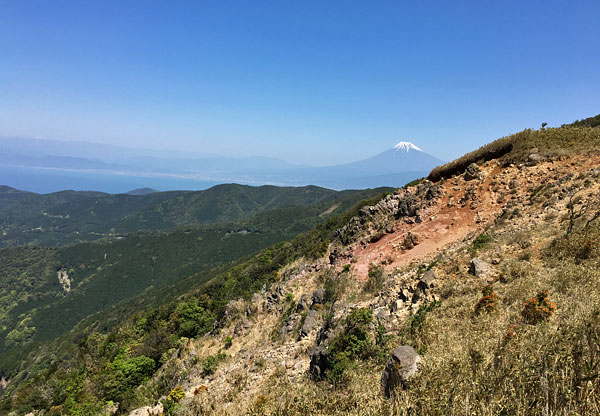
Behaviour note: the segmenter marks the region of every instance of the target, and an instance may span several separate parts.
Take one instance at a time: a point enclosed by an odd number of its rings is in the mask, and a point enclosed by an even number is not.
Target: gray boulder
[[[408,389],[410,379],[417,373],[419,364],[423,361],[421,357],[411,346],[399,346],[394,351],[382,374],[381,381],[381,390],[384,397],[389,398],[393,396],[395,391],[399,388]]]
[[[302,327],[300,331],[299,338],[303,338],[309,335],[309,333],[317,327],[318,320],[317,322],[318,313],[313,310],[308,310],[307,314]]]
[[[296,312],[300,312],[308,310],[310,307],[311,296],[306,294],[303,294],[298,302],[296,309]]]
[[[544,157],[539,154],[535,153],[533,153],[528,156],[528,160],[529,162],[533,162],[535,163],[540,162],[544,160]]]
[[[490,265],[484,261],[478,258],[473,258],[470,264],[469,269],[469,273],[479,278],[487,278],[493,275],[494,271]]]
[[[321,288],[315,290],[312,295],[312,304],[315,305],[320,304],[324,304],[325,300],[325,290]]]
[[[434,282],[436,278],[435,272],[431,270],[427,271],[426,271],[420,281],[418,282],[417,286],[421,291],[425,292],[425,291],[434,287]]]
[[[323,345],[314,347],[310,354],[310,360],[309,371],[313,378],[317,380],[322,379],[329,368],[329,363],[327,357],[327,347]]]

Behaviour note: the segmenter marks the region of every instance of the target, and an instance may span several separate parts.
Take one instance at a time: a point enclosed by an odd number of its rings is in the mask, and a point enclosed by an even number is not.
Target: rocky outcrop
[[[429,271],[426,271],[421,279],[417,285],[418,289],[419,289],[424,292],[434,287],[434,283],[436,279],[435,271],[431,270],[427,270]]]
[[[400,346],[395,349],[382,374],[381,379],[381,391],[385,398],[391,398],[399,388],[405,389],[409,388],[409,382],[418,371],[418,367],[422,360],[421,356],[410,346]]]
[[[482,178],[481,177],[481,170],[477,164],[473,163],[471,163],[466,169],[464,175],[464,180],[469,181]]]
[[[399,190],[395,193],[387,196],[374,205],[361,208],[357,216],[353,217],[345,226],[336,231],[336,239],[344,245],[349,245],[364,236],[366,241],[378,240],[386,233],[393,233],[393,220],[403,218],[410,223],[423,221],[423,214],[426,208],[432,205],[442,194],[440,188],[429,181],[425,180],[417,186]],[[334,250],[334,256],[329,258],[331,263],[335,262],[338,257]]]
[[[323,288],[319,288],[314,291],[312,295],[312,304],[313,308],[316,305],[321,305],[325,303],[325,295],[326,297],[325,291]]]

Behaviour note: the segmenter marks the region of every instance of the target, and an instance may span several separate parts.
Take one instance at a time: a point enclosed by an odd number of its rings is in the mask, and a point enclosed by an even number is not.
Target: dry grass
[[[423,353],[423,363],[409,390],[403,391],[393,400],[384,400],[380,393],[380,377],[385,363],[380,360],[359,361],[347,374],[347,383],[336,389],[326,382],[315,382],[306,376],[289,378],[284,370],[276,370],[265,380],[255,383],[249,374],[240,374],[239,388],[227,403],[208,394],[196,397],[180,414],[242,415],[580,415],[600,414],[600,248],[600,221],[586,227],[586,218],[579,218],[572,235],[564,237],[568,222],[566,201],[554,206],[558,214],[552,218],[538,215],[539,221],[529,221],[543,208],[544,198],[534,204],[523,206],[523,216],[488,228],[491,239],[476,250],[476,255],[483,258],[501,257],[501,263],[495,266],[499,274],[491,284],[498,297],[493,313],[476,313],[476,307],[488,282],[467,273],[468,264],[474,253],[468,242],[435,269],[437,274],[444,277],[436,289],[443,299],[440,306],[428,312],[424,322],[411,337],[405,336],[411,320],[402,323],[396,330],[392,346],[409,343]],[[557,308],[547,321],[531,324],[522,319],[522,311],[527,300],[546,289]],[[344,299],[366,295],[355,283],[345,291]]]
[[[530,154],[532,149],[537,148],[539,154],[547,156],[561,156],[566,155],[600,153],[600,129],[589,127],[566,127],[537,130],[529,129],[494,141],[453,161],[432,170],[427,179],[436,182],[462,173],[472,163],[482,163],[489,160],[500,158],[506,161],[523,161]]]

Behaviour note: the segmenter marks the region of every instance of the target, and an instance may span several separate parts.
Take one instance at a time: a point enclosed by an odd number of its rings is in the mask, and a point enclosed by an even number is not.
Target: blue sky
[[[0,135],[90,141],[148,148],[168,148],[200,153],[237,156],[266,155],[300,163],[333,164],[365,158],[386,149],[401,140],[410,140],[433,155],[448,161],[491,140],[545,122],[556,125],[600,113],[600,29],[600,1],[441,1],[437,2],[279,1],[158,2],[150,1],[0,1]]]

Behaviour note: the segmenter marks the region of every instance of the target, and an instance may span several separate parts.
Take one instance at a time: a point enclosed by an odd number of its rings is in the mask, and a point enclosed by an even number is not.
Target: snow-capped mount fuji
[[[422,149],[410,142],[404,141],[402,141],[393,146],[393,150],[405,152],[409,152],[410,150],[423,151]]]
[[[339,166],[358,173],[373,176],[388,174],[397,174],[407,172],[419,172],[428,173],[430,170],[444,162],[426,153],[419,146],[407,141],[401,141],[390,149],[367,159]]]
[[[296,184],[312,184],[337,189],[346,189],[369,188],[384,186],[400,187],[415,179],[426,176],[435,167],[445,162],[426,153],[419,147],[411,142],[401,141],[388,150],[363,160],[335,166],[297,170],[295,174]]]

